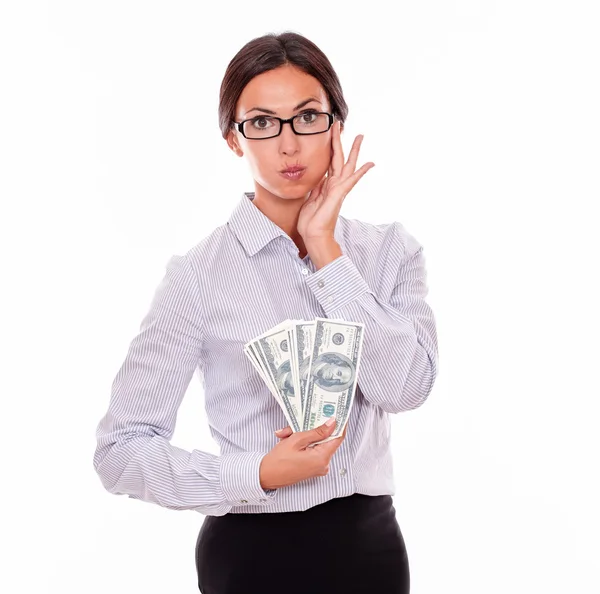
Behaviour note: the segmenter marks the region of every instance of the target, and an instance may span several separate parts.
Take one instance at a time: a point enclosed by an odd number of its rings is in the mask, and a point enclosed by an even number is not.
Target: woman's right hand
[[[311,430],[292,433],[290,428],[286,428],[276,434],[283,439],[262,459],[259,472],[261,488],[266,489],[275,489],[291,485],[309,478],[328,475],[330,460],[345,438],[347,426],[340,436],[327,442],[310,447],[309,445],[327,438],[334,432],[336,425],[335,421],[330,427],[324,424]]]

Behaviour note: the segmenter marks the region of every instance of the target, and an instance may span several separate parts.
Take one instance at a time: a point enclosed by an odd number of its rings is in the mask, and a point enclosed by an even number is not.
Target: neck
[[[281,198],[273,194],[255,182],[255,195],[253,203],[256,207],[287,234],[294,242],[299,250],[299,258],[305,258],[307,251],[302,238],[297,231],[297,224],[300,210],[304,204],[307,194],[298,198]]]

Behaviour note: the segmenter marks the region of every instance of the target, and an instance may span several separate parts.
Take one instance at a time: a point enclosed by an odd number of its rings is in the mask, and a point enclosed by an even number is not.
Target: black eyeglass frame
[[[277,137],[281,134],[284,124],[289,123],[294,133],[302,136],[319,134],[327,132],[331,127],[334,121],[335,117],[333,114],[327,112],[315,111],[310,110],[287,119],[283,119],[275,116],[267,115],[257,116],[238,122],[232,121],[237,127],[238,131],[246,138],[250,140],[263,140]],[[279,132],[273,136],[258,138],[251,138],[247,137],[243,130],[243,126],[245,122],[255,120],[261,118],[268,118],[272,120],[278,120],[280,124]],[[294,119],[308,113],[313,114],[324,114],[328,116],[329,120],[327,129],[319,132],[315,132],[305,133],[296,131],[293,124]]]

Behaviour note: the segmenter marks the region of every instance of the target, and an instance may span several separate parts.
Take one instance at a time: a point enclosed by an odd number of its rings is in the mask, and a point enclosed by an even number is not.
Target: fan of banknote
[[[332,435],[318,444],[339,437],[345,430],[355,395],[365,324],[330,318],[316,318],[312,321],[287,320],[248,342],[244,347],[244,351],[279,404],[293,432],[310,430],[322,424],[330,417],[336,417],[336,428]]]

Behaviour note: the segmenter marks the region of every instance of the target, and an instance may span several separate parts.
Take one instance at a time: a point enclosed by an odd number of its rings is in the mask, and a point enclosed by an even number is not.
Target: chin
[[[295,188],[282,188],[277,194],[280,198],[285,199],[292,200],[296,200],[304,198],[309,192],[304,186],[300,186]]]

